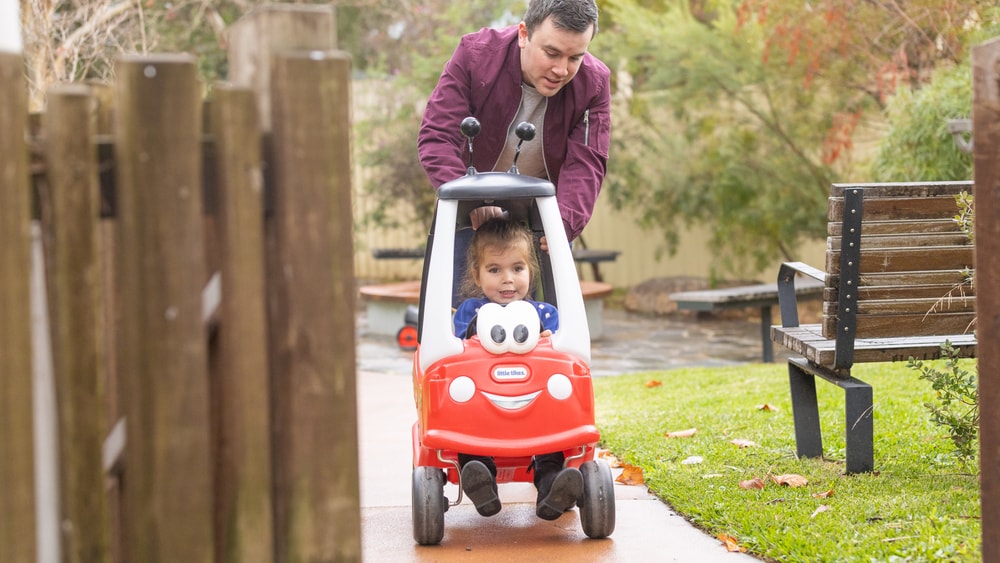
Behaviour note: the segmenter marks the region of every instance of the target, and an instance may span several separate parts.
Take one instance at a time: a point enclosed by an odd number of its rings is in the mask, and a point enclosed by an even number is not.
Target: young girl
[[[467,259],[468,267],[461,290],[462,295],[474,296],[462,302],[454,316],[455,335],[466,338],[469,323],[482,305],[490,302],[505,305],[515,301],[526,300],[538,270],[538,263],[535,254],[532,234],[528,228],[517,222],[502,218],[494,218],[485,222],[476,230],[469,248]],[[536,307],[541,323],[541,336],[546,336],[558,329],[558,313],[555,307],[546,303],[527,300]]]
[[[462,301],[454,316],[455,335],[465,339],[469,323],[482,305],[491,302],[505,305],[515,301],[526,300],[538,270],[532,234],[525,225],[503,218],[494,218],[483,223],[475,232],[468,253],[468,270],[462,290],[463,295],[479,295]],[[533,456],[534,483],[537,490],[536,515],[547,520],[554,520],[575,505],[583,490],[583,478],[578,468],[563,468],[564,458],[562,451]],[[463,489],[482,516],[491,516],[499,512],[501,508],[496,481],[497,468],[492,458],[458,453]],[[558,314],[555,307],[547,303],[529,301],[536,307],[541,324],[540,336],[547,336],[558,329]]]

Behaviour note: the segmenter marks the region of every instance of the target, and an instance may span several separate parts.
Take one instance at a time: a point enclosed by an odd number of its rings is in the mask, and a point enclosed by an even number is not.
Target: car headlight
[[[452,400],[459,403],[464,403],[469,401],[475,395],[476,388],[474,381],[470,378],[466,376],[461,376],[454,379],[449,386],[449,395]]]
[[[554,374],[549,377],[547,384],[547,390],[552,397],[558,400],[563,400],[568,398],[572,395],[573,389],[572,383],[566,375],[560,374]]]

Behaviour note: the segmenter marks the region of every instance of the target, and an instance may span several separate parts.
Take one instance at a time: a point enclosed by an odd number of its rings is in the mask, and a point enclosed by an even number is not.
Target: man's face
[[[520,22],[518,42],[521,49],[521,59],[522,77],[525,83],[533,87],[542,95],[548,97],[553,96],[575,76],[592,39],[592,27],[581,33],[555,27],[550,16],[535,28],[530,40],[524,22]]]

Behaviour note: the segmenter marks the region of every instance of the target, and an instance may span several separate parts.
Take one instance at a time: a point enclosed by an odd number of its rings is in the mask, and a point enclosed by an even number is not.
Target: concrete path
[[[534,515],[535,489],[528,483],[512,483],[499,486],[503,510],[492,518],[481,518],[467,499],[445,513],[445,537],[438,546],[419,546],[413,540],[410,502],[411,462],[410,430],[416,416],[409,372],[359,371],[358,390],[363,556],[365,562],[448,561],[544,561],[548,563],[563,561],[637,561],[719,563],[746,563],[758,560],[747,555],[727,552],[719,541],[699,531],[648,492],[646,488],[616,484],[616,529],[609,539],[591,540],[583,534],[576,509],[551,522],[542,520]],[[401,352],[385,347],[381,360],[398,358]],[[445,496],[456,499],[457,488],[451,484],[445,486]],[[372,353],[381,346],[368,342],[358,348]]]

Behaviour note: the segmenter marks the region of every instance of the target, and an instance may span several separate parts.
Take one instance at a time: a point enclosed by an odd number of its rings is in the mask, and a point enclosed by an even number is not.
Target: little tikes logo
[[[528,379],[530,372],[527,366],[521,365],[501,365],[493,368],[491,375],[493,379],[499,382],[516,381],[522,381]]]

